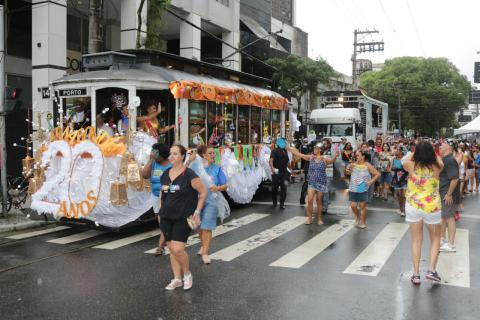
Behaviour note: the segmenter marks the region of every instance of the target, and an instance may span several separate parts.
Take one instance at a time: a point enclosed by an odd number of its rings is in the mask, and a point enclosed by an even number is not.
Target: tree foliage
[[[441,128],[448,128],[455,125],[455,113],[466,105],[470,85],[465,76],[461,75],[456,67],[446,58],[434,58],[400,57],[386,61],[382,70],[367,72],[360,77],[360,86],[366,89],[369,96],[387,102],[389,106],[391,119],[398,119],[398,111],[399,98],[402,109],[402,129],[415,129],[426,135],[438,134]]]
[[[298,103],[298,112],[300,111],[301,101],[301,97],[308,92],[314,96],[318,95],[319,84],[328,84],[331,78],[335,73],[332,67],[324,60],[320,58],[313,60],[300,57],[294,55],[290,55],[285,59],[276,58],[267,60],[267,63],[276,68],[272,78],[275,82],[281,94],[288,97],[292,97],[296,99]]]
[[[143,44],[146,48],[160,50],[166,50],[166,43],[160,37],[159,31],[162,25],[162,21],[163,11],[170,5],[170,0],[149,0],[148,4],[146,20],[146,28],[147,26],[145,41],[142,45],[141,36],[141,27],[144,21],[145,17],[142,17],[142,13],[146,0],[141,0],[138,8],[137,15],[138,24],[137,33],[136,44],[137,48],[141,48]]]

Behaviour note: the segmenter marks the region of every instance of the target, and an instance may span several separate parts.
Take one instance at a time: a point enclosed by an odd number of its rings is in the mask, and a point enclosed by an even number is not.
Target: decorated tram
[[[229,180],[228,196],[236,203],[249,203],[261,183],[272,176],[268,163],[272,140],[279,136],[289,136],[289,112],[287,99],[270,89],[270,80],[207,63],[186,59],[173,55],[145,50],[133,50],[85,55],[82,62],[83,72],[67,75],[51,83],[50,88],[53,110],[47,114],[37,114],[39,118],[47,119],[46,125],[39,125],[34,136],[34,154],[23,160],[23,173],[29,177],[29,191],[32,200],[31,208],[36,214],[63,222],[88,223],[100,227],[117,229],[152,217],[150,197],[151,187],[148,180],[141,179],[140,171],[149,159],[152,145],[157,142],[170,144],[177,143],[193,148],[202,143],[216,146],[216,162],[221,165]],[[154,127],[148,113],[152,105],[156,107]]]

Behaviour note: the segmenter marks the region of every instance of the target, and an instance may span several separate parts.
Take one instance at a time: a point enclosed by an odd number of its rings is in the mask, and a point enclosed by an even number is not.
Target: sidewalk
[[[16,209],[12,208],[4,217],[0,217],[0,233],[6,232],[15,231],[38,227],[47,225],[49,222],[33,220],[27,218],[28,213],[30,209],[26,205],[24,209]]]

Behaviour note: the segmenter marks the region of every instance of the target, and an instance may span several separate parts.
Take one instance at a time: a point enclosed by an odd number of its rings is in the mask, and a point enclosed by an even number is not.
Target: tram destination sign
[[[87,94],[87,89],[85,88],[75,88],[73,89],[62,89],[58,91],[60,97],[67,97],[86,96]]]

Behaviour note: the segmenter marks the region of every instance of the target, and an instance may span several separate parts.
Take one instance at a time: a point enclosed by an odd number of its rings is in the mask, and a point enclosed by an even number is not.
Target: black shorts
[[[166,241],[176,241],[186,243],[191,232],[191,230],[187,222],[187,218],[181,219],[176,219],[174,220],[162,217],[160,221],[160,229],[164,236]]]

